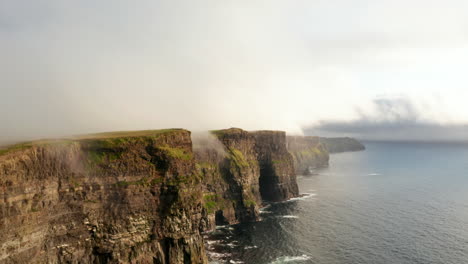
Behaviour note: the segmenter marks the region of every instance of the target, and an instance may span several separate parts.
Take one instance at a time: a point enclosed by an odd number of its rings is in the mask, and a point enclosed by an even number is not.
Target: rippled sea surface
[[[301,193],[306,194],[305,197],[282,203],[273,204],[263,210],[261,222],[221,228],[208,236],[211,256],[220,259],[212,263],[372,263],[468,263],[468,145],[460,144],[396,143],[366,143],[367,151],[336,154],[332,155],[329,168],[318,171],[317,175],[299,177],[298,181]]]

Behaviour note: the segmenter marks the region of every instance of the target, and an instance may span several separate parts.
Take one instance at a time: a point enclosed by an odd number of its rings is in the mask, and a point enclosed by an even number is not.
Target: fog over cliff
[[[396,130],[406,126],[415,135],[429,126],[443,129],[436,132],[443,137],[450,131],[460,131],[468,120],[468,109],[465,104],[468,94],[465,70],[468,66],[468,3],[462,0],[434,1],[388,1],[302,0],[284,1],[274,0],[228,1],[200,0],[135,1],[111,0],[96,1],[28,0],[8,1],[0,1],[0,144],[19,140],[103,131],[177,127],[199,130],[233,127],[249,129],[280,129],[295,133],[351,134],[363,137],[378,135],[369,130],[382,132],[381,138],[393,137],[396,133],[386,134],[388,124]],[[395,109],[406,109],[402,115],[393,115]],[[399,105],[385,108],[383,102]],[[406,137],[403,132],[396,138]]]

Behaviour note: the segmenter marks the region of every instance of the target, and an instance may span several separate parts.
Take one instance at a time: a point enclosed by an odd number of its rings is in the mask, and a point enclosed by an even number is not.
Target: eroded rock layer
[[[282,201],[298,195],[298,188],[294,171],[292,155],[286,150],[286,137],[284,132],[274,131],[265,131],[249,132],[235,128],[215,131],[212,134],[222,143],[222,151],[211,148],[197,149],[195,153],[198,167],[204,179],[204,201],[207,214],[206,228],[212,228],[215,224],[232,224],[242,222],[259,220],[259,210],[263,201]]]
[[[264,201],[281,201],[298,195],[292,157],[286,149],[286,138],[284,132],[267,131],[249,132],[238,129],[213,131],[214,146],[196,147],[194,153],[190,132],[182,129],[170,130],[108,133],[67,140],[40,142],[18,145],[0,152],[0,263],[207,263],[201,232],[213,229],[216,224],[234,223],[258,220],[260,207]]]

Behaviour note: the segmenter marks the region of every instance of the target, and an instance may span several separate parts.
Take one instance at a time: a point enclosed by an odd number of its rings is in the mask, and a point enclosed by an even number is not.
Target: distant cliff
[[[289,151],[292,155],[294,160],[295,169],[297,174],[309,174],[312,169],[322,168],[328,166],[329,159],[329,155],[328,151],[324,145],[320,141],[319,137],[309,136],[287,136],[287,147]]]
[[[106,133],[65,140],[36,142],[17,145],[0,151],[0,263],[156,263],[160,264],[197,263],[207,263],[203,240],[201,232],[213,229],[216,224],[255,221],[259,219],[259,209],[264,201],[281,201],[298,195],[293,157],[287,150],[285,133],[277,131],[248,132],[240,129],[232,129],[213,131],[211,140],[217,144],[193,145],[190,131],[181,129],[166,130]]]
[[[346,137],[340,138],[330,138],[320,137],[320,141],[326,148],[329,152],[330,153],[337,153],[341,152],[358,151],[363,150],[366,148],[365,147],[362,143],[357,140],[353,138]]]

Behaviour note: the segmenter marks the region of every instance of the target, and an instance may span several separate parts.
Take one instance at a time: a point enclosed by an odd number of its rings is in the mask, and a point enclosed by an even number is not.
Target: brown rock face
[[[173,130],[146,136],[102,139],[79,140],[34,146],[0,156],[0,234],[0,263],[207,263],[202,238],[199,232],[200,211],[202,207],[200,177],[193,174],[195,167],[192,156],[190,132],[183,130]]]
[[[258,220],[260,207],[263,201],[280,201],[297,195],[297,186],[294,175],[293,159],[286,149],[285,133],[271,131],[247,132],[240,129],[228,129],[214,132],[214,138],[221,148],[207,146],[193,151],[190,131],[176,129],[170,130],[104,134],[69,140],[41,142],[13,148],[9,151],[0,151],[0,263],[156,263],[160,264],[197,263],[207,263],[201,231],[213,229],[214,225]]]
[[[196,160],[201,172],[204,176],[204,198],[206,210],[206,229],[213,228],[214,224],[232,224],[240,222],[255,221],[259,219],[259,209],[264,201],[282,201],[298,195],[298,189],[294,172],[292,155],[287,151],[285,133],[276,131],[265,131],[249,132],[235,128],[224,130],[214,131],[213,133],[223,146],[224,154],[208,149],[203,149],[195,152]]]
[[[260,166],[260,190],[263,199],[269,201],[282,201],[299,195],[294,166],[293,157],[288,151],[286,147],[286,137],[285,132],[279,131],[260,131],[253,133],[256,140],[255,147],[258,156],[257,156]]]
[[[328,166],[329,158],[329,154],[327,149],[321,142],[319,137],[307,136],[287,136],[287,148],[293,156],[295,168],[297,174],[309,174],[311,169],[326,167]]]

